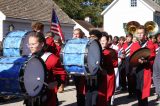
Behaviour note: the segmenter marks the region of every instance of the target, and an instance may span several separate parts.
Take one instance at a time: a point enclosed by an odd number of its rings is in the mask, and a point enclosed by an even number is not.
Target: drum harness
[[[131,43],[125,50],[126,58],[128,58],[130,54],[130,47],[131,47],[133,43]]]
[[[158,51],[160,47],[159,46],[156,50],[156,56],[158,53]]]
[[[130,53],[130,49],[133,44],[134,43],[129,43],[129,46],[124,50],[125,52],[125,61],[126,65],[125,66],[126,70],[129,70],[129,63]],[[127,72],[128,74],[128,71]]]
[[[147,45],[148,41],[147,41],[140,43],[141,48],[145,48]],[[144,57],[140,58],[143,60],[144,60]]]

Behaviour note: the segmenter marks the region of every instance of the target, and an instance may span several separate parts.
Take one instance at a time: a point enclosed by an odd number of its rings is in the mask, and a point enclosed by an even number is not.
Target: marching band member
[[[159,85],[160,80],[159,75],[160,77],[159,69],[159,65],[160,51],[159,46],[160,48],[160,33],[157,33],[155,37],[156,37],[156,41],[157,41],[155,45],[156,51],[156,56],[153,67],[153,82],[155,86],[155,91],[157,95],[157,101],[160,101],[160,87],[159,89],[160,83]]]
[[[160,34],[159,32],[156,36],[157,41],[159,48],[160,46]]]
[[[136,33],[136,38],[137,36],[139,40],[140,41],[135,43],[131,46],[130,51],[130,55],[131,55],[137,50],[141,48],[146,47],[150,50],[151,53],[148,59],[147,60],[143,58],[138,59],[138,61],[140,65],[137,66],[135,70],[136,74],[136,91],[138,102],[138,106],[148,106],[148,98],[150,95],[151,80],[152,76],[151,77],[152,71],[152,67],[153,61],[155,57],[155,51],[154,46],[152,41],[147,41],[146,38],[145,33],[146,35],[146,31],[144,26],[141,25],[137,28]]]
[[[117,54],[117,58],[118,56],[118,43],[119,39],[118,36],[114,36],[112,44],[110,47],[111,48],[115,50]],[[115,74],[116,78],[116,84],[115,82],[116,85],[115,90],[119,89],[119,76],[118,63],[117,66],[114,67]],[[111,101],[111,105],[112,105],[114,101],[115,95],[113,95]],[[118,57],[117,60],[118,62]]]
[[[137,37],[133,36],[132,42],[134,43],[138,41]]]
[[[153,67],[153,81],[155,88],[155,92],[157,96],[156,100],[157,100],[159,104],[160,102],[159,103],[160,99],[160,69],[159,65],[160,55],[160,49],[159,49],[154,62]]]
[[[87,77],[87,84],[86,88],[87,86],[86,98],[86,102],[85,106],[101,106],[101,104],[99,104],[97,100],[101,100],[102,101],[101,103],[105,102],[103,100],[105,99],[99,99],[98,93],[99,95],[98,91],[99,93],[98,88],[99,85],[98,78],[99,77],[97,73],[98,73],[99,69],[96,74],[97,75]],[[97,40],[99,42],[100,37],[101,39],[102,34],[99,30],[93,29],[95,30],[91,30],[89,33],[89,37],[88,35],[89,39]],[[102,105],[103,106],[105,103]]]
[[[86,89],[85,91],[86,87],[86,80],[85,76],[74,76],[73,75],[76,88],[77,100],[77,106],[85,106],[85,97]],[[84,37],[84,32],[79,28],[75,29],[73,31],[73,38],[72,36],[73,39],[82,38]]]
[[[33,31],[39,32],[43,33],[44,31],[44,24],[38,21],[36,22],[32,22],[31,27]]]
[[[109,47],[111,48],[115,50],[116,50],[118,56],[118,48],[119,50],[118,45],[119,38],[116,36],[114,36],[113,42],[111,46]],[[113,69],[115,70],[116,82],[116,89],[119,88],[119,74],[118,65]]]
[[[98,96],[98,75],[96,72],[96,75],[87,77],[86,88],[87,88],[86,97],[86,102],[85,106],[97,106],[95,105],[100,106],[97,102],[98,99],[99,101]],[[100,37],[101,39],[102,33],[98,30],[94,29],[89,32],[89,37],[88,35],[89,39],[91,39],[99,41]],[[98,69],[97,73],[99,71]]]
[[[45,36],[46,42],[47,48],[46,46],[46,51],[50,52],[58,56],[60,55],[56,52],[58,52],[56,48],[55,41],[54,43],[54,38],[55,34],[53,32],[49,31],[50,32],[46,32]]]
[[[125,64],[124,55],[124,51],[123,46],[125,42],[125,38],[126,37],[122,36],[119,38],[118,49],[118,67],[120,78],[120,83],[121,89],[120,90],[124,91],[128,88],[125,87],[127,86],[126,83],[126,77]]]
[[[61,93],[64,91],[64,87],[66,78],[66,72],[64,71],[65,72],[59,71],[55,71],[56,76],[58,81],[58,92]],[[54,42],[56,46],[56,50],[57,50],[56,56],[60,57],[60,55],[62,43],[60,36],[56,35],[54,37]]]
[[[45,63],[48,74],[48,81],[47,81],[49,88],[48,87],[45,93],[41,95],[41,104],[39,105],[44,106],[57,106],[57,94],[56,89],[57,83],[54,73],[54,71],[58,69],[58,71],[64,71],[61,65],[59,58],[55,55],[49,52],[45,52],[46,43],[44,42],[46,42],[43,34],[39,32],[32,32],[29,36],[29,40],[28,42],[29,48],[31,51],[32,55],[35,55],[41,57],[42,59]],[[49,84],[52,82],[54,82],[54,85],[50,86]]]
[[[54,39],[54,42],[56,46],[57,52],[57,56],[60,56],[61,47],[63,43],[62,42],[60,36],[56,35],[55,35],[53,39]]]
[[[156,46],[155,44],[156,50],[156,54],[157,54],[160,47],[160,33],[158,33],[155,35],[156,39]]]
[[[57,41],[55,41],[59,39],[58,38],[61,40],[59,36],[55,35],[54,33],[49,31],[50,32],[48,32],[45,34],[46,44],[47,45],[46,50],[48,52],[50,52],[54,54],[59,57],[60,57],[60,52],[61,48],[60,45],[57,45]],[[66,73],[65,71],[55,71],[55,73],[58,83],[58,92],[61,93],[64,91],[64,86],[66,79],[67,74]]]
[[[102,70],[105,70],[103,71],[99,71],[98,80],[98,102],[97,106],[110,106],[111,104],[111,97],[113,96],[115,88],[115,78],[114,65],[115,67],[118,63],[117,58],[116,60],[112,59],[111,53],[112,52],[107,49],[108,48],[109,48],[108,42],[109,40],[109,36],[102,33],[103,35],[100,40],[100,42],[102,49],[103,53],[102,58]]]
[[[125,58],[124,56],[125,62],[125,69],[127,77],[128,85],[128,94],[129,92],[128,98],[130,98],[134,97],[135,92],[136,94],[135,88],[136,90],[135,86],[136,88],[136,82],[135,77],[136,77],[134,72],[132,72],[130,67],[129,64],[130,53],[130,49],[133,43],[132,44],[133,35],[130,33],[126,35],[126,41],[123,46],[124,52]]]
[[[107,35],[109,36],[109,39],[108,44],[110,48],[112,44],[112,35]]]
[[[91,39],[95,39],[99,40],[101,38],[102,34],[99,30],[91,30],[89,33],[89,38]]]

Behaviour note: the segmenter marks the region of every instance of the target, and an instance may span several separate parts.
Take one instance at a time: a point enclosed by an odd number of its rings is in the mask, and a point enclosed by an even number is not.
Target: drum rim
[[[63,55],[65,44],[62,44],[61,46],[60,57],[60,61],[64,69],[63,60]],[[67,73],[68,73],[68,72],[67,71]]]
[[[84,51],[88,51],[85,53],[88,53],[90,44],[88,44],[94,41],[96,42],[99,47],[100,51],[99,49],[100,55],[100,62],[99,67],[101,65],[102,59],[102,49],[100,44],[98,40],[96,39],[89,39],[89,41],[86,46],[86,50]],[[93,73],[90,73],[89,68],[87,68],[88,64],[88,55],[84,55],[84,60],[85,68],[87,72],[86,71],[87,75],[96,75],[96,74],[99,69],[97,69],[97,71]],[[86,63],[85,64],[85,62],[86,62]]]
[[[20,84],[21,91],[26,93],[26,91],[23,80],[25,79],[21,76],[24,76],[24,71],[26,70],[24,70],[28,61],[28,57],[26,56],[22,56],[27,58],[25,63],[21,66],[19,75],[20,76],[18,77],[22,79],[19,79],[19,86]]]
[[[20,54],[20,55],[24,55],[22,54],[23,52],[23,42],[27,36],[27,35],[31,33],[33,31],[30,31],[26,32],[22,38],[20,46],[20,50],[19,48],[20,52],[19,50]]]
[[[100,44],[98,40],[97,39],[93,39],[79,38],[82,39],[87,40],[88,41],[86,45],[84,59],[84,67],[85,69],[84,74],[76,74],[78,75],[87,76],[91,75],[95,75],[97,73],[98,69],[97,70],[95,73],[90,73],[89,69],[87,68],[88,64],[87,61],[88,63],[88,55],[85,53],[88,53],[89,47],[91,42],[95,41],[97,44],[99,48],[100,54],[100,62],[99,66],[101,66],[102,62],[102,49]],[[61,46],[60,58],[61,62],[62,65],[65,70],[65,68],[63,62],[63,58],[65,45],[66,45],[68,41],[73,40],[75,39],[69,39],[71,40],[67,40],[67,42]],[[70,74],[67,70],[66,72],[67,74],[71,75],[73,74]]]
[[[46,82],[47,81],[47,71],[46,71],[46,66],[43,60],[40,57],[37,56],[31,56],[31,57],[28,57],[28,60],[21,66],[22,68],[21,69],[23,69],[23,71],[20,70],[19,79],[20,77],[23,77],[22,79],[23,79],[22,81],[20,81],[20,87],[21,87],[21,89],[22,91],[25,92],[26,95],[25,96],[31,96],[28,94],[25,88],[25,84],[24,84],[24,77],[23,76],[24,76],[25,70],[24,69],[25,69],[27,63],[29,62],[29,60],[31,60],[32,58],[35,58],[38,59],[41,62],[44,69],[44,82]],[[43,94],[45,92],[46,86],[44,86],[41,88],[41,91],[36,95],[31,97],[35,97],[40,95]],[[24,56],[25,57],[25,56]],[[23,76],[22,75],[23,75]]]
[[[19,53],[21,57],[22,55],[23,49],[22,45],[24,40],[29,33],[33,31],[27,31],[19,30],[15,30],[17,31],[12,31],[7,33],[5,37],[3,37],[2,42],[2,55],[3,57],[4,50],[3,50],[5,39],[6,41],[7,36],[11,33],[21,31],[25,32],[24,36],[22,37],[21,42],[19,46]],[[13,57],[15,56],[10,56]]]

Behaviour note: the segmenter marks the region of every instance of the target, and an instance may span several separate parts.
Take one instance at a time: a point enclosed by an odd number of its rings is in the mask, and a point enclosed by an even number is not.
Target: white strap
[[[41,57],[44,62],[45,62],[52,53],[48,52],[47,52],[45,53],[41,56]]]
[[[130,47],[131,47],[133,43],[131,43],[125,50],[126,57],[128,57],[130,54]]]
[[[144,45],[143,44],[141,48],[143,48],[147,46],[148,41],[146,41]]]
[[[125,52],[129,50],[133,43],[131,43],[125,50]]]
[[[160,47],[159,46],[156,50],[156,54],[157,54]]]

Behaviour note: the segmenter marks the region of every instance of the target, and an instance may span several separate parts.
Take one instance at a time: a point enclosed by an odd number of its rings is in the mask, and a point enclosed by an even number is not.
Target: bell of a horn
[[[136,21],[131,21],[127,23],[125,27],[125,29],[127,33],[132,33],[130,34],[135,35],[137,28],[141,25]]]
[[[159,29],[158,24],[156,22],[152,21],[147,21],[149,22],[146,22],[144,26],[146,30],[146,31],[148,34],[149,35],[154,35],[158,33]]]

